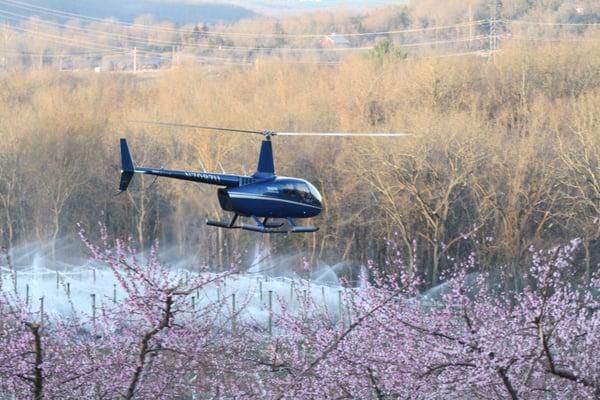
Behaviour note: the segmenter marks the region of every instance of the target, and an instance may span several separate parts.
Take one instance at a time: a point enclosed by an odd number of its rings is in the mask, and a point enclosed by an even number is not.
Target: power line
[[[76,28],[82,33],[87,34],[91,32],[95,33],[99,36],[104,36],[117,40],[126,39],[134,44],[138,44],[172,46],[183,46],[191,48],[208,49],[222,51],[274,51],[297,52],[330,52],[359,51],[370,50],[373,46],[363,47],[335,48],[319,48],[315,47],[311,48],[277,47],[258,47],[238,46],[193,44],[189,43],[173,41],[164,41],[146,38],[131,36],[124,37],[120,34],[102,31],[80,28]],[[47,37],[62,38],[65,36],[58,36],[29,30],[19,26],[14,26],[14,29],[34,35],[38,34]],[[14,22],[27,22],[27,19],[19,19],[13,16],[7,16],[4,14],[13,14],[0,10],[0,15],[4,15],[8,19]],[[43,25],[48,25],[56,27],[61,27],[61,25],[50,21],[42,21]],[[68,40],[95,45],[95,43],[85,42],[79,39],[71,39],[67,38]]]
[[[504,23],[517,24],[531,25],[544,26],[583,26],[600,27],[600,23],[564,23],[546,22],[536,21],[514,20],[505,20]]]
[[[462,52],[452,53],[448,53],[436,55],[434,55],[423,57],[426,59],[431,59],[444,58],[455,57],[472,56],[477,55],[481,57],[486,57],[488,53],[488,51],[484,50],[476,50],[472,51]]]
[[[7,49],[0,49],[0,54],[12,55],[17,56],[37,56],[60,57],[77,57],[94,56],[117,55],[121,55],[129,53],[127,52],[116,52],[112,53],[102,52],[79,52],[75,53],[65,52],[67,53],[59,52],[39,52],[23,51]]]
[[[506,36],[510,39],[524,41],[530,41],[555,42],[559,43],[560,42],[589,42],[591,43],[596,42],[600,42],[600,38],[596,39],[590,38],[553,38],[535,37],[523,35],[518,35],[510,34]]]
[[[194,29],[172,29],[163,27],[141,24],[128,23],[115,20],[108,20],[49,8],[35,5],[15,0],[0,0],[1,3],[22,9],[39,12],[50,15],[97,22],[110,22],[121,26],[133,28],[142,28],[152,31],[156,31],[174,33],[194,33]],[[445,30],[484,24],[487,20],[483,19],[481,20],[464,22],[456,24],[441,26],[435,26],[398,30],[351,33],[338,33],[338,35],[348,37],[379,36]],[[284,33],[258,33],[230,32],[202,31],[202,35],[215,36],[233,36],[251,38],[271,38],[275,37],[294,38],[318,38],[328,35],[325,33],[297,34]]]
[[[315,53],[346,52],[363,52],[372,50],[373,46],[335,48],[323,48],[317,47],[305,48],[283,47],[256,47],[234,46],[201,45],[199,46],[189,45],[179,42],[163,42],[164,45],[172,46],[177,45],[193,48],[204,49],[208,49],[216,51],[231,51],[236,52],[240,51],[251,52],[261,51],[295,53],[307,53],[311,52]],[[108,50],[130,50],[126,47],[122,46],[117,46],[88,41],[84,39],[71,38],[46,32],[35,31],[18,26],[14,26],[14,29],[20,32],[35,36],[44,38],[51,42],[58,44],[68,44],[98,51],[98,47]],[[465,39],[455,39],[407,43],[400,44],[400,47],[414,47],[429,46],[439,44],[448,44],[476,40],[481,40],[484,36],[476,36],[476,37]],[[101,35],[114,38],[118,40],[124,39],[122,35],[101,31],[92,31]],[[159,52],[144,50],[139,51],[155,54]],[[145,40],[133,40],[134,44],[138,44]],[[146,44],[150,45],[155,42],[151,40],[146,40]],[[13,17],[8,18],[12,21],[17,20]],[[1,16],[4,11],[0,11]],[[88,33],[82,29],[83,33]]]
[[[468,37],[459,39],[441,40],[422,42],[400,44],[400,48],[411,47],[430,46],[444,44],[449,44],[465,42],[480,40],[486,39],[488,37],[485,35],[480,35],[470,38]]]
[[[112,51],[119,51],[128,50],[127,48],[101,44],[102,43],[95,43],[77,39],[54,35],[46,32],[34,31],[19,27],[14,27],[18,32],[25,33],[30,35],[44,38],[51,43],[64,45],[67,41],[66,45],[70,44],[75,47],[79,47],[84,48],[88,50],[101,51],[99,50]]]
[[[35,36],[41,37],[54,44],[65,44],[65,40],[69,44],[87,49],[92,51],[84,53],[72,53],[72,56],[83,55],[103,55],[107,56],[131,54],[135,56],[138,54],[168,60],[172,59],[171,54],[166,54],[154,51],[135,49],[134,50],[123,47],[108,46],[69,38],[65,38],[44,32],[34,31],[19,27],[15,28],[20,32]],[[223,63],[252,64],[248,61],[231,59],[190,54],[183,53],[182,56],[202,61],[213,61]],[[13,51],[15,55],[27,55],[66,56],[66,53],[39,52]],[[332,64],[329,62],[315,62],[318,64]],[[285,62],[295,62],[292,60],[286,60]],[[100,50],[95,46],[101,46]]]
[[[498,0],[491,0],[490,5],[490,10],[489,33],[489,61],[495,61],[495,55],[498,48],[498,37],[497,39],[498,31],[498,15],[499,7]]]
[[[15,31],[40,38],[52,43],[83,48],[89,51],[80,53],[72,52],[72,56],[133,54],[130,45],[135,47],[134,60],[137,54],[163,59],[174,60],[174,53],[165,54],[159,50],[144,49],[143,46],[179,46],[191,49],[202,49],[223,52],[233,52],[232,57],[227,58],[192,54],[178,53],[178,55],[201,62],[233,63],[249,65],[253,62],[240,58],[236,53],[244,52],[253,53],[260,52],[296,54],[313,53],[318,54],[356,52],[364,52],[372,50],[374,46],[350,47],[260,47],[191,43],[175,40],[171,41],[133,35],[127,31],[123,33],[105,31],[88,27],[71,27],[85,35],[94,34],[95,37],[101,37],[126,44],[106,44],[94,41],[94,38],[73,38],[60,34],[29,29],[15,25]],[[459,23],[451,25],[388,31],[339,34],[343,36],[375,37],[383,35],[436,32],[436,38],[439,31],[469,27],[470,37],[444,40],[408,42],[399,44],[401,48],[414,48],[485,40],[486,35],[472,36],[472,27],[491,22],[487,20],[474,20],[470,17],[468,22]],[[194,30],[184,29],[175,29],[139,24],[133,24],[85,16],[30,4],[16,0],[0,0],[0,4],[49,15],[74,18],[81,21],[108,22],[126,29],[146,28],[150,33],[165,32],[172,33],[178,36],[184,33],[194,33]],[[321,34],[276,34],[202,31],[201,35],[228,36],[236,36],[250,38],[271,38],[275,37],[296,38],[312,38],[325,36]],[[0,15],[16,23],[29,21],[30,16],[0,9]],[[318,61],[314,62],[287,59],[283,62],[301,64],[321,64],[336,65],[337,61]],[[59,31],[64,28],[64,24],[42,20],[41,24],[57,27]],[[440,57],[477,54],[481,51],[447,54]],[[496,43],[490,47],[490,55],[496,51]],[[498,34],[491,35],[497,40]],[[44,51],[45,55],[52,54]],[[29,54],[42,54],[30,52]]]

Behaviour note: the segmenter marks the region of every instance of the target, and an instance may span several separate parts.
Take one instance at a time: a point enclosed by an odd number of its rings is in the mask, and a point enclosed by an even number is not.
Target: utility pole
[[[133,73],[135,74],[137,71],[137,47],[134,47],[133,52]]]
[[[95,294],[91,294],[92,310],[92,328],[95,329],[96,325],[96,296]]]
[[[495,62],[495,54],[498,49],[498,27],[497,23],[498,9],[498,0],[491,0],[490,5],[489,38],[489,48],[488,61]]]
[[[175,60],[176,54],[175,45],[172,45],[172,50],[171,65],[171,69],[173,69],[175,65]]]

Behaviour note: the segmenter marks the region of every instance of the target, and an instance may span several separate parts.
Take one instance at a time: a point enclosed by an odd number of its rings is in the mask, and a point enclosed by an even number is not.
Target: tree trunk
[[[56,243],[58,236],[60,228],[59,221],[60,211],[56,210],[54,210],[53,223],[53,231],[51,245],[51,250],[52,262],[55,263],[56,259]]]
[[[35,323],[24,323],[30,330],[34,338],[33,343],[33,353],[35,357],[34,365],[33,378],[27,378],[28,382],[30,380],[33,385],[34,400],[40,400],[44,399],[43,390],[44,379],[42,366],[43,358],[41,336],[40,330],[42,325]]]
[[[144,224],[146,212],[145,202],[144,200],[145,196],[143,194],[140,206],[138,215],[138,219],[136,228],[140,250],[143,254],[144,251]]]
[[[591,263],[590,244],[590,240],[587,238],[583,240],[583,246],[585,253],[585,257],[584,261],[585,265],[585,279],[588,284],[591,280]]]
[[[224,267],[223,262],[224,262],[223,257],[224,246],[223,245],[223,230],[221,229],[217,229],[217,244],[216,249],[218,256],[219,271],[224,271]]]
[[[140,350],[138,358],[138,364],[133,375],[125,397],[127,400],[134,399],[135,394],[146,363],[146,358],[149,353],[150,349],[149,350],[150,341],[154,336],[164,329],[169,327],[171,320],[173,299],[171,294],[167,295],[163,317],[159,324],[153,329],[145,333],[140,343]]]
[[[436,241],[433,246],[433,256],[431,274],[431,286],[433,287],[437,285],[438,284],[439,264],[439,243]]]

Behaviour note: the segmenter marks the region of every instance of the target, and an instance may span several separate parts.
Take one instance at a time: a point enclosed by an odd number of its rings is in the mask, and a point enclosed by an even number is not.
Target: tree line
[[[521,0],[497,1],[495,9],[488,0],[450,0],[441,5],[437,2],[420,0],[401,5],[391,5],[361,10],[332,9],[274,16],[258,16],[231,23],[208,24],[204,22],[182,25],[163,20],[167,15],[140,14],[131,24],[112,19],[100,19],[24,4],[5,4],[0,11],[0,70],[52,67],[63,70],[73,70],[99,68],[104,70],[125,71],[136,69],[158,69],[193,63],[220,64],[225,63],[253,63],[262,57],[273,56],[296,62],[309,60],[329,63],[339,61],[346,54],[359,52],[382,42],[404,47],[404,52],[416,56],[433,53],[479,51],[497,47],[491,36],[525,41],[538,40],[555,40],[562,37],[581,38],[598,32],[597,24],[600,19],[600,6],[593,0],[580,1],[576,4],[562,0],[539,1]],[[327,44],[326,36],[334,34],[346,35],[340,45]]]
[[[151,78],[128,75],[64,73],[48,70],[3,73],[0,77],[0,219],[3,242],[10,247],[32,240],[57,242],[62,238],[74,237],[78,222],[87,227],[103,221],[115,235],[132,235],[145,248],[155,239],[174,245],[179,255],[192,254],[221,269],[241,254],[249,259],[255,245],[265,246],[273,255],[301,251],[313,261],[324,260],[384,261],[390,257],[390,239],[400,245],[396,251],[414,261],[406,265],[410,273],[423,277],[427,285],[438,283],[443,272],[475,250],[481,266],[509,265],[516,287],[531,246],[541,247],[581,237],[580,276],[589,278],[599,260],[600,210],[600,119],[600,55],[598,42],[582,41],[575,48],[570,42],[528,46],[508,42],[494,63],[475,57],[404,59],[391,56],[375,59],[362,56],[348,57],[339,65],[290,64],[266,58],[254,67],[194,67],[164,72]],[[142,119],[168,120],[238,128],[311,131],[409,131],[415,135],[406,139],[275,138],[275,164],[279,175],[309,178],[324,195],[325,212],[314,222],[322,228],[315,235],[267,236],[204,227],[204,219],[222,217],[213,187],[137,177],[131,191],[115,197],[119,173],[118,137],[127,137],[137,165],[249,173],[255,170],[260,141],[251,137],[163,128],[130,123]]]

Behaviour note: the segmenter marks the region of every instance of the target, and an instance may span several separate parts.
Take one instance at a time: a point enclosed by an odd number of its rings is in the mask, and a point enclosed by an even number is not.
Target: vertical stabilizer
[[[272,144],[271,140],[263,140],[261,146],[261,147],[256,175],[254,176],[263,177],[273,176],[275,173],[273,157]]]
[[[130,152],[126,139],[122,138],[120,139],[121,161],[121,176],[119,188],[120,191],[125,191],[129,185],[133,177],[135,172],[135,168]]]

